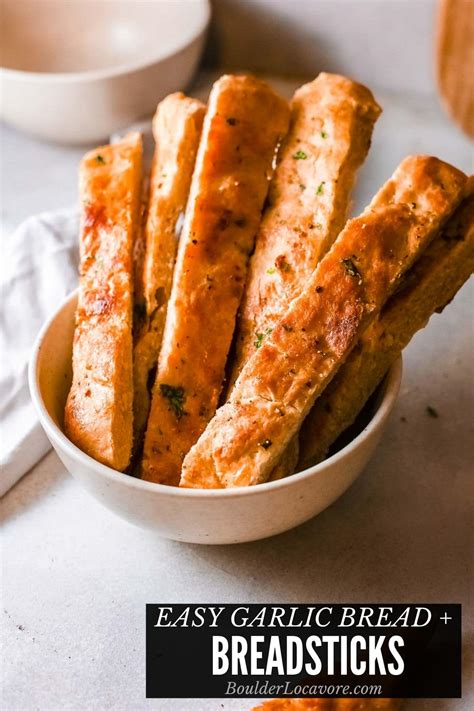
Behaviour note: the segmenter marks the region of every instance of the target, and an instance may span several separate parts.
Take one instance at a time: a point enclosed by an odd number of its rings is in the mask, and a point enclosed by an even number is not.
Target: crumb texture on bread
[[[295,436],[284,451],[280,459],[271,472],[268,478],[268,481],[275,481],[295,473],[299,458],[299,440],[297,436]]]
[[[397,291],[387,302],[375,322],[371,324],[332,381],[317,400],[304,422],[299,435],[300,443],[300,454],[299,467],[305,468],[324,459],[330,447],[344,430],[351,425],[388,370],[417,331],[424,327],[433,313],[440,310],[450,302],[462,285],[474,271],[474,194],[470,194],[462,204],[415,264],[406,274]]]
[[[170,292],[178,241],[188,197],[205,111],[205,104],[177,92],[168,96],[159,104],[153,122],[153,133],[156,145],[152,166],[145,226],[145,251],[140,293],[135,299],[137,306],[135,317],[137,337],[134,346],[134,444],[139,445],[144,432],[150,406],[149,381],[157,364]]]
[[[376,316],[405,273],[420,255],[462,199],[466,178],[463,173],[435,158],[414,155],[403,161],[366,210],[358,217],[348,222],[336,241],[307,281],[304,290],[291,304],[285,315],[244,366],[228,402],[221,407],[184,460],[181,486],[213,485],[217,479],[223,487],[252,485],[265,481],[316,400],[335,374],[370,323]]]
[[[199,436],[214,413],[221,390],[227,356],[233,334],[237,309],[241,299],[249,255],[252,249],[269,183],[276,146],[288,129],[289,105],[263,82],[249,76],[224,76],[216,82],[211,92],[193,177],[186,216],[178,251],[157,373],[145,438],[142,466],[142,477],[159,483],[178,484],[183,457]]]
[[[132,304],[133,240],[138,225],[141,194],[141,168],[142,146],[140,134],[131,133],[118,143],[93,150],[84,157],[80,169],[81,226],[80,231],[80,281],[73,349],[73,380],[65,410],[65,430],[68,437],[82,450],[99,461],[117,470],[124,470],[129,464],[132,446],[132,406],[133,390],[132,367]]]
[[[291,301],[301,292],[307,279],[345,224],[351,192],[357,170],[363,162],[370,146],[373,127],[381,110],[368,89],[342,76],[322,72],[315,80],[299,88],[291,101],[291,117],[289,131],[279,150],[276,169],[270,185],[268,201],[256,239],[255,251],[251,259],[239,317],[236,341],[236,354],[231,383],[235,382],[244,364],[284,314]]]

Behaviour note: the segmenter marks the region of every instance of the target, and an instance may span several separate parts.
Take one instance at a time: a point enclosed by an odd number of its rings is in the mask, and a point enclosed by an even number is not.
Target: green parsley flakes
[[[342,263],[346,271],[351,277],[358,278],[359,284],[362,283],[362,278],[360,273],[351,258],[341,259],[341,263]]]
[[[298,150],[293,154],[293,158],[297,160],[306,160],[308,157],[306,153],[302,150]]]
[[[254,345],[256,349],[262,348],[261,347],[265,338],[265,337],[271,334],[273,330],[273,328],[268,328],[263,332],[258,332],[255,334],[256,338],[255,342],[254,340]]]
[[[324,189],[325,181],[322,181],[318,187],[316,191],[316,195],[320,195],[324,194]]]
[[[95,157],[95,159],[98,164],[105,165],[106,162],[102,155],[98,154]]]
[[[268,274],[271,275],[275,273],[276,272],[276,268],[275,267],[271,267],[266,270],[267,275]]]
[[[160,384],[160,394],[169,401],[170,406],[178,420],[183,416],[187,414],[184,409],[184,405],[186,398],[183,386],[173,386],[166,384]]]
[[[328,138],[328,134],[327,132],[323,130],[320,134],[323,139],[327,139]]]

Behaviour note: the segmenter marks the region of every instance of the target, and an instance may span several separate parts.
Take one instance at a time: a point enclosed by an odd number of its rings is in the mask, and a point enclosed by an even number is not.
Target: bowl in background
[[[2,101],[1,118],[19,129],[54,142],[77,144],[101,141],[136,120],[154,112],[157,102],[170,92],[185,88],[196,70],[204,45],[206,31],[210,16],[210,0],[70,0],[66,2],[50,0],[2,0],[1,33],[3,44],[1,78]]]
[[[310,519],[331,504],[351,485],[367,464],[381,436],[399,391],[402,370],[401,359],[392,367],[376,395],[373,415],[362,431],[345,447],[321,463],[304,471],[280,480],[251,487],[216,490],[183,489],[147,482],[116,471],[96,461],[77,448],[62,432],[64,407],[72,378],[72,346],[77,292],[73,292],[43,328],[37,339],[30,362],[29,377],[31,395],[43,428],[60,458],[71,473],[97,500],[120,516],[137,525],[153,529],[162,536],[179,541],[210,544],[236,543],[261,539],[290,529]]]

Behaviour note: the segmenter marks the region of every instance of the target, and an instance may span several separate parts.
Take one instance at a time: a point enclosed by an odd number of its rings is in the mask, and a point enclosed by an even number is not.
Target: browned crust
[[[205,110],[204,104],[181,93],[168,95],[158,106],[153,123],[153,131],[156,145],[151,174],[148,205],[145,229],[145,251],[141,289],[142,301],[138,301],[136,317],[140,322],[134,349],[134,433],[135,445],[139,446],[145,428],[150,406],[149,379],[157,363],[165,321],[167,305],[170,293],[181,220],[183,219],[199,142]]]
[[[211,93],[191,188],[190,198],[178,254],[144,447],[142,477],[155,482],[178,484],[182,459],[214,413],[221,388],[226,360],[234,328],[236,312],[241,298],[249,254],[252,248],[268,186],[276,145],[287,129],[289,112],[288,104],[263,82],[248,76],[224,76],[215,84]],[[176,406],[177,401],[171,393],[179,394],[180,407]]]
[[[277,168],[270,185],[268,203],[257,235],[255,251],[252,257],[240,312],[236,342],[236,356],[231,382],[235,382],[241,369],[261,341],[283,316],[289,304],[302,290],[306,280],[342,229],[346,220],[350,194],[357,170],[363,162],[369,150],[374,123],[382,111],[368,89],[342,76],[321,73],[315,80],[299,88],[292,99],[290,129],[279,151]]]
[[[142,149],[141,138],[138,133],[131,133],[117,144],[101,147],[88,153],[81,162],[80,173],[81,220],[80,243],[80,282],[73,350],[73,380],[65,410],[65,432],[70,439],[85,452],[99,461],[117,470],[124,470],[129,462],[132,445],[132,277],[133,268],[132,259],[134,235],[138,226],[141,189],[141,163]]]
[[[400,279],[420,255],[461,200],[466,181],[465,174],[435,158],[416,156],[405,159],[360,217],[350,220],[330,250],[308,280],[303,293],[292,302],[286,314],[244,367],[228,402],[221,407],[183,463],[181,486],[202,487],[250,485],[265,481],[314,403],[395,288]],[[261,446],[269,440],[272,446]]]
[[[273,469],[268,479],[270,481],[275,481],[290,475],[294,473],[298,463],[299,455],[299,440],[296,435],[290,442],[288,446],[285,450],[280,460]]]
[[[368,329],[329,385],[317,400],[302,426],[300,433],[300,456],[299,467],[304,468],[323,459],[331,446],[342,432],[353,423],[358,414],[387,371],[417,331],[424,327],[433,313],[441,309],[452,300],[458,290],[474,271],[474,194],[465,199],[437,238],[430,244],[425,252],[406,275],[401,287],[388,301],[377,319]]]
[[[236,344],[236,354],[231,380],[232,386],[246,361],[283,315],[292,299],[300,293],[306,280],[335,239],[344,225],[356,172],[366,157],[370,145],[374,123],[382,111],[367,88],[339,75],[321,73],[315,80],[299,88],[292,99],[289,131],[279,150],[277,166],[270,185],[267,205],[256,239],[255,251],[251,260],[239,317]],[[298,462],[298,443],[296,437],[268,479],[275,480],[293,472]]]

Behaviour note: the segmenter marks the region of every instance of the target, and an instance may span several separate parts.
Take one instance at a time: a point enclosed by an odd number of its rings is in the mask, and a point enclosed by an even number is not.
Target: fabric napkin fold
[[[28,363],[34,341],[45,320],[54,312],[77,283],[78,245],[78,221],[76,209],[70,208],[55,212],[44,213],[26,220],[5,240],[3,264],[0,278],[2,305],[0,316],[0,351],[2,355],[2,366],[0,376],[0,417],[2,438],[0,497],[47,452],[50,445],[37,419],[29,394],[27,378]]]

